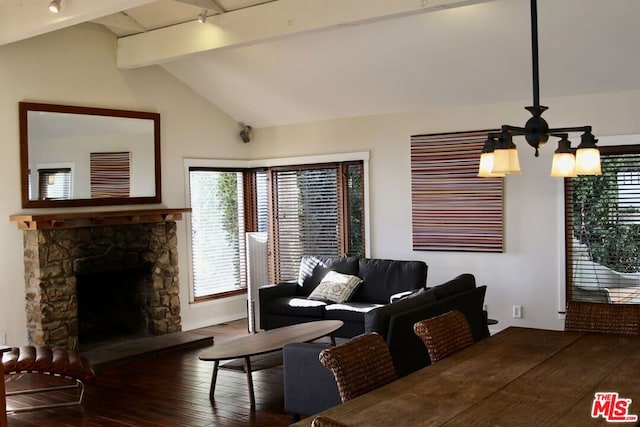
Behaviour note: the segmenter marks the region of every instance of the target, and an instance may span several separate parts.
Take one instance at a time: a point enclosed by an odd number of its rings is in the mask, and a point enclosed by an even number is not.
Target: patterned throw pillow
[[[360,277],[340,273],[333,271],[329,271],[308,297],[308,299],[327,301],[337,303],[342,303],[348,300],[353,294],[358,286],[362,281]]]

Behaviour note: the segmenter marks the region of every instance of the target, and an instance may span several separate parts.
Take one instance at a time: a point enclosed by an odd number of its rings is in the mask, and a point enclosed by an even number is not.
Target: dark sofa
[[[365,313],[365,332],[378,332],[385,339],[390,351],[398,376],[403,376],[430,364],[428,353],[423,343],[413,332],[413,324],[420,320],[429,318],[453,310],[460,310],[469,321],[475,343],[489,336],[487,321],[487,313],[483,309],[486,286],[476,286],[475,277],[471,274],[461,274],[455,278],[438,286],[419,291],[391,304],[376,308]],[[320,351],[331,344],[325,343],[298,343],[285,346],[283,353],[284,366],[285,410],[293,414],[311,415],[340,403],[335,381],[329,370],[322,366],[317,359]]]
[[[362,334],[365,330],[365,316],[369,311],[388,305],[392,299],[425,288],[428,268],[423,261],[406,261],[368,258],[322,256],[308,256],[301,259],[298,281],[264,286],[259,289],[260,327],[265,330],[316,320],[341,320],[345,323],[334,335],[347,338]],[[334,303],[307,299],[329,271],[333,271],[359,277],[363,280],[349,300],[342,303]]]

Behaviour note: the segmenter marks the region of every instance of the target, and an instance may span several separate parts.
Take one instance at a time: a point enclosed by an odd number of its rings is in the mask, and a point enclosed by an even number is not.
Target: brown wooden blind
[[[477,178],[480,154],[488,133],[496,130],[478,131],[411,136],[411,172],[413,249],[425,251],[458,251],[503,252],[503,178]]]
[[[277,281],[297,279],[301,257],[306,254],[315,255],[340,255],[340,216],[338,194],[338,174],[336,165],[292,170],[272,170],[272,183],[273,211],[271,231],[272,252],[274,256],[274,271]]]
[[[129,197],[130,193],[130,174],[131,152],[96,152],[90,154],[90,176],[91,198],[122,197]]]

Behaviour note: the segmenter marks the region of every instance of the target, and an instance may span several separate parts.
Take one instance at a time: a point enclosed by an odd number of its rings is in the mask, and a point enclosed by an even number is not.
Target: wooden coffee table
[[[312,341],[327,335],[330,335],[342,326],[344,322],[337,320],[325,320],[303,323],[274,329],[218,344],[200,353],[199,359],[205,361],[213,361],[214,365],[210,390],[210,399],[213,400],[220,361],[240,358],[244,358],[244,368],[246,373],[251,407],[255,407],[255,400],[252,377],[252,373],[250,357],[282,349],[287,344],[291,343]]]

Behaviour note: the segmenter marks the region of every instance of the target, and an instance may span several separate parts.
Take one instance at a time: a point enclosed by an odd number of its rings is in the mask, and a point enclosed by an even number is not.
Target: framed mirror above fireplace
[[[45,208],[161,203],[160,134],[160,117],[159,113],[26,102],[19,102],[22,208]]]

